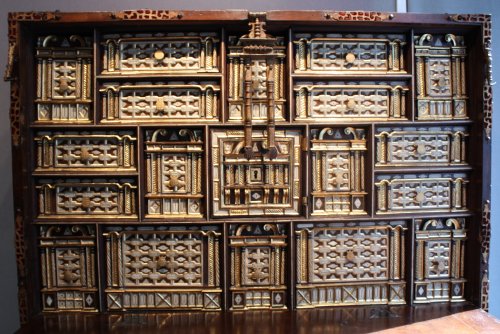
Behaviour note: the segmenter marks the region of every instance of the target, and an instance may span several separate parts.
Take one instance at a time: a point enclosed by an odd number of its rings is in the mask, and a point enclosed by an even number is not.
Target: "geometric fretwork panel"
[[[346,34],[335,33],[323,34],[298,33],[293,36],[295,63],[294,71],[297,73],[304,73],[353,72],[369,72],[384,73],[405,72],[404,56],[404,52],[403,48],[406,44],[404,35]]]
[[[296,108],[296,121],[314,121],[318,122],[346,120],[356,121],[361,118],[367,120],[383,120],[406,119],[406,110],[408,87],[406,82],[383,82],[379,81],[375,82],[362,81],[352,82],[339,82],[335,81],[321,82],[311,82],[299,81],[294,86],[294,92]]]
[[[103,122],[133,122],[195,122],[200,120],[217,121],[219,116],[219,97],[220,87],[216,82],[208,81],[186,81],[180,82],[126,82],[122,83],[106,82],[100,90]]]
[[[464,264],[466,232],[465,225],[465,219],[461,218],[450,218],[448,219],[430,219],[416,220],[415,231],[416,245],[415,274],[415,303],[441,302],[446,301],[457,302],[464,301],[464,289],[466,281],[464,277]]]
[[[136,198],[137,187],[134,180],[128,179],[113,180],[91,179],[46,179],[40,181],[36,187],[38,191],[38,202],[39,218],[45,218],[64,217],[68,218],[72,217],[79,218],[137,218]]]
[[[311,148],[312,172],[312,215],[366,214],[365,205],[366,196],[365,185],[365,162],[366,148],[365,129],[348,127],[346,128],[325,128],[321,130],[312,130]]]
[[[103,36],[103,74],[135,74],[164,72],[181,73],[186,72],[193,73],[219,72],[219,40],[217,34],[213,33],[168,33],[166,34],[119,34]]]
[[[422,212],[423,209],[427,212],[434,211],[451,212],[467,210],[466,203],[466,186],[469,182],[466,174],[427,174],[405,175],[383,175],[377,176],[376,188],[377,192],[377,214],[403,212]]]
[[[377,166],[407,166],[424,164],[427,166],[431,164],[436,165],[454,165],[466,163],[466,141],[468,134],[465,128],[459,127],[447,127],[431,128],[427,127],[425,128],[379,128],[375,136],[376,140],[376,160]]]
[[[185,227],[159,228],[146,227],[136,228],[109,228],[104,235],[106,242],[106,258],[109,265],[106,273],[107,281],[106,291],[109,309],[127,309],[146,308],[159,309],[163,308],[172,309],[220,309],[220,305],[219,238],[220,234],[217,228],[211,226],[201,227]],[[192,297],[184,299],[190,292]],[[208,296],[214,298],[210,302]]]
[[[98,304],[98,299],[96,277],[96,259],[95,248],[96,244],[94,227],[83,225],[50,225],[40,227],[39,244],[42,281],[42,302],[44,311],[63,311],[68,310],[91,311],[97,310]]]
[[[417,98],[417,119],[422,120],[451,119],[467,119],[467,102],[465,70],[466,47],[463,36],[456,36],[452,34],[440,35],[423,34],[415,37],[416,78]]]
[[[253,146],[253,158],[247,159],[244,154],[244,132],[240,130],[217,130],[212,130],[211,139],[213,181],[212,186],[213,196],[212,200],[214,216],[279,215],[298,215],[300,198],[300,172],[301,168],[300,149],[300,131],[294,130],[276,130],[276,136],[277,158],[271,159],[266,154],[267,135],[265,131],[254,130],[252,134]]]
[[[91,38],[74,35],[67,37],[51,35],[38,38],[36,51],[37,71],[36,103],[37,113],[36,121],[47,123],[72,122],[87,123],[91,120],[90,112],[92,100],[91,78],[93,51]]]
[[[297,252],[297,307],[303,307],[358,304],[398,304],[405,303],[405,238],[406,222],[379,222],[348,227],[337,224],[299,224],[295,231]],[[333,292],[337,297],[327,296]]]
[[[59,171],[73,169],[80,171],[85,170],[112,170],[117,171],[128,170],[132,171],[136,170],[136,159],[135,152],[137,140],[131,131],[124,131],[100,133],[92,132],[82,132],[38,132],[35,141],[37,145],[37,171],[44,172]]]
[[[198,130],[182,129],[160,129],[146,131],[145,151],[146,155],[146,196],[147,208],[146,217],[188,217],[197,218],[202,217],[204,210],[204,196],[202,191],[203,147],[202,132]]]
[[[231,279],[230,283],[231,299],[231,309],[236,310],[241,309],[286,308],[285,301],[285,271],[286,232],[282,224],[243,224],[239,225],[230,225],[230,233],[229,240],[231,255]]]

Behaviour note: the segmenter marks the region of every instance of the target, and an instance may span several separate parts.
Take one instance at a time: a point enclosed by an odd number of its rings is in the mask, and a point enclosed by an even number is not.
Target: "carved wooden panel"
[[[407,93],[409,89],[405,82],[298,82],[294,87],[295,100],[296,106],[296,120],[315,121],[321,122],[328,121],[334,121],[342,119],[349,119],[356,120],[361,118],[366,119],[382,120],[397,119],[406,119],[406,115]]]
[[[375,184],[377,192],[377,213],[415,212],[436,211],[450,212],[455,211],[467,211],[466,189],[468,182],[468,177],[464,174],[419,174],[417,175],[382,175],[377,177],[378,182]]]
[[[299,215],[301,155],[300,157],[301,134],[298,130],[276,130],[276,145],[278,149],[277,157],[273,159],[266,156],[267,138],[265,132],[256,130],[252,132],[253,145],[252,150],[254,157],[250,159],[246,158],[244,153],[244,132],[239,130],[213,130],[211,142],[212,162],[212,199],[214,216],[238,216],[257,215],[272,216]]]
[[[466,223],[464,218],[450,218],[448,219],[425,219],[416,221],[415,230],[416,245],[415,272],[415,303],[423,303],[448,301],[457,302],[464,301],[464,290],[466,281],[464,277],[465,251],[465,243],[467,236]]]
[[[127,171],[133,171],[137,169],[136,156],[137,139],[132,131],[103,132],[67,131],[63,132],[57,131],[40,131],[35,135],[36,151],[36,170],[42,172],[66,171],[74,169],[80,171],[87,170],[91,171],[102,170]]]
[[[382,166],[393,166],[436,165],[458,165],[465,164],[467,159],[467,139],[469,134],[466,128],[462,127],[446,127],[404,128],[390,128],[380,127],[375,135],[376,141],[376,164]]]
[[[103,218],[108,217],[113,218],[122,217],[137,218],[136,197],[137,199],[137,188],[134,181],[126,179],[116,180],[112,179],[108,180],[94,179],[52,179],[48,180],[41,180],[36,187],[38,195],[38,216],[41,218]]]
[[[48,225],[39,227],[39,241],[40,261],[42,277],[42,303],[44,311],[66,311],[70,310],[91,311],[97,310],[99,301],[96,278],[96,236],[94,227],[83,225]]]
[[[464,44],[464,40],[462,36],[456,36],[452,34],[440,35],[423,34],[415,37],[416,76],[417,104],[417,108],[418,112],[417,116],[419,120],[440,119],[467,119],[467,101],[465,69],[466,48]]]
[[[312,131],[311,148],[312,194],[312,215],[362,214],[366,214],[365,205],[367,194],[365,185],[366,135],[365,129],[348,127],[346,128],[327,128]]]
[[[265,23],[262,19],[263,15],[256,12],[254,22],[249,23],[250,33],[241,37],[230,36],[228,50],[228,73],[229,78],[228,97],[228,121],[233,122],[240,122],[244,120],[248,122],[265,124],[271,118],[281,122],[286,118],[285,108],[285,47],[283,38],[269,35],[264,29]]]
[[[356,224],[348,227],[333,223],[317,224],[298,224],[295,231],[297,252],[297,274],[296,307],[301,308],[323,306],[371,304],[404,304],[406,299],[405,294],[405,238],[406,222],[379,222],[367,224]]]
[[[147,203],[146,217],[202,217],[204,210],[204,194],[202,190],[202,180],[203,156],[204,149],[201,131],[185,129],[162,129],[146,131],[145,151],[146,155],[146,177],[147,187],[145,196]]]
[[[103,74],[118,74],[129,75],[146,73],[151,74],[162,72],[189,72],[202,73],[219,72],[219,38],[216,33],[167,33],[145,34],[109,34],[103,36]]]
[[[65,122],[88,122],[92,119],[91,110],[91,103],[92,83],[91,78],[93,54],[92,42],[91,38],[77,35],[65,36],[49,35],[38,38],[36,52],[37,74],[36,101],[37,115],[36,120],[40,122],[54,123]]]
[[[222,301],[221,297],[219,253],[220,245],[218,228],[212,226],[202,227],[187,227],[172,227],[108,228],[104,236],[106,243],[106,259],[107,263],[106,280],[106,301],[108,310],[149,309],[187,309],[220,310]]]
[[[219,93],[220,87],[216,82],[134,82],[116,83],[106,82],[100,90],[102,111],[102,118],[104,122],[159,122],[177,122],[181,121],[192,122],[203,120],[217,121],[219,116]]]
[[[317,33],[313,34],[309,33],[296,33],[294,36],[295,73],[345,72],[350,71],[357,72],[362,71],[369,72],[374,71],[378,73],[391,72],[405,73],[404,52],[404,48],[406,44],[404,35],[351,34],[332,33],[326,34]]]
[[[231,299],[231,309],[236,310],[241,309],[286,308],[285,291],[285,264],[287,240],[286,232],[282,224],[272,224],[235,224],[230,226],[229,245],[231,253],[231,279],[230,283]]]

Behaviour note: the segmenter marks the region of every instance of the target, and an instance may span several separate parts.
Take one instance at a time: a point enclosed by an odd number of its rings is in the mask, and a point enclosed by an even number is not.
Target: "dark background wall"
[[[500,0],[455,0],[451,1],[439,0],[310,0],[257,0],[241,2],[230,0],[199,1],[191,0],[176,1],[172,0],[62,0],[16,0],[0,2],[1,23],[0,28],[0,70],[5,68],[7,53],[7,13],[11,11],[100,11],[147,8],[208,10],[213,9],[245,9],[255,11],[263,11],[277,9],[300,10],[370,10],[394,12],[398,9],[412,12],[447,13],[493,13],[493,29],[494,81],[500,80],[500,68],[496,67],[495,55],[500,49],[500,31]],[[0,176],[0,245],[0,333],[13,333],[19,326],[17,307],[17,283],[14,247],[14,231],[12,191],[10,135],[8,110],[9,102],[9,84],[0,80]],[[490,264],[490,312],[500,318],[500,268],[496,267],[496,257],[500,255],[500,227],[495,226],[500,214],[500,192],[494,191],[492,195],[492,240]],[[495,108],[493,119],[493,167],[500,167],[500,136],[497,132],[500,120],[498,112]],[[492,189],[497,189],[500,184],[500,173],[493,168]],[[494,88],[494,101],[500,106],[500,91]]]

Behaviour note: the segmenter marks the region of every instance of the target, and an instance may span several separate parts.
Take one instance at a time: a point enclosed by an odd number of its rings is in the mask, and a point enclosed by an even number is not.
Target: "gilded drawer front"
[[[146,217],[202,217],[203,211],[204,196],[202,190],[203,151],[203,132],[199,130],[181,129],[180,130],[168,129],[146,130],[146,171],[147,187],[146,192],[147,210]]]
[[[162,72],[172,72],[176,73],[185,72],[194,73],[219,72],[219,39],[216,33],[179,33],[175,34],[141,34],[107,35],[103,36],[104,42],[103,74],[112,74],[116,73],[126,75],[146,73],[151,74]]]
[[[437,35],[425,34],[420,36],[415,36],[416,77],[417,99],[417,119],[422,120],[447,119],[463,119],[468,118],[467,113],[467,102],[465,68],[466,49],[463,37],[450,34],[444,35]]]
[[[431,128],[427,127],[425,128],[379,128],[375,136],[376,140],[376,157],[378,166],[410,166],[423,164],[427,165],[458,165],[466,163],[466,140],[469,135],[465,127],[441,127]]]
[[[49,35],[39,38],[36,50],[37,74],[36,101],[37,114],[36,121],[52,123],[67,122],[79,122],[88,123],[91,119],[90,111],[91,107],[91,80],[93,51],[91,38],[76,35],[66,36]]]
[[[283,224],[235,224],[230,226],[229,244],[231,253],[231,280],[230,285],[232,310],[247,309],[286,308],[286,302],[285,297],[286,293],[285,278],[285,263],[287,242],[286,232]]]
[[[106,297],[108,310],[149,309],[188,309],[221,310],[221,300],[220,271],[219,264],[220,234],[216,227],[210,226],[201,228],[193,226],[187,227],[180,227],[171,228],[109,228],[104,235],[106,242],[107,280]]]
[[[365,214],[365,206],[366,194],[365,187],[365,161],[366,149],[365,129],[349,127],[345,128],[328,128],[312,130],[311,150],[312,170],[312,215]]]
[[[405,283],[404,279],[405,265],[405,238],[406,222],[380,222],[347,227],[336,224],[299,224],[295,230],[297,253],[297,308],[305,308],[323,306],[373,304],[405,304]]]
[[[441,302],[446,301],[459,302],[464,301],[464,288],[466,281],[464,277],[465,246],[466,232],[465,219],[461,218],[451,218],[447,219],[428,219],[416,220],[415,231],[416,252],[415,265],[415,303]]]
[[[295,34],[294,38],[295,62],[295,72],[299,73],[308,72],[346,72],[350,71],[355,72],[405,72],[404,55],[403,49],[406,44],[404,35],[382,35],[360,34],[307,34]]]
[[[296,110],[296,120],[306,120],[322,122],[343,119],[359,120],[360,119],[373,120],[406,119],[406,108],[408,88],[404,82],[298,82],[294,87]]]
[[[254,130],[252,134],[254,158],[246,159],[244,152],[244,132],[239,130],[213,130],[211,142],[212,154],[212,170],[213,212],[214,216],[279,215],[298,215],[300,198],[300,179],[301,161],[300,157],[301,133],[296,130],[277,130],[275,139],[278,150],[277,158],[271,159],[263,153],[267,144],[266,132]]]
[[[36,162],[36,171],[42,172],[63,171],[68,171],[73,169],[77,171],[89,170],[93,171],[100,170],[113,170],[115,171],[136,170],[136,150],[137,140],[133,132],[129,131],[107,132],[48,132],[38,132],[35,138],[37,159]]]
[[[52,179],[50,180],[41,180],[37,185],[39,217],[44,218],[62,217],[69,218],[117,218],[122,217],[127,218],[137,218],[136,200],[137,194],[137,187],[134,180],[113,180],[91,179],[86,180],[82,179]]]
[[[66,311],[70,310],[87,311],[96,311],[98,307],[98,299],[96,279],[96,238],[94,226],[78,225],[48,225],[39,227],[39,244],[42,284],[42,302],[44,311]]]
[[[156,82],[134,83],[105,83],[100,90],[102,107],[102,116],[103,122],[139,122],[143,121],[166,122],[195,122],[201,120],[218,121],[219,113],[219,96],[220,86],[213,82],[174,82],[166,83]]]
[[[466,203],[466,186],[469,180],[465,174],[418,174],[416,175],[382,175],[377,177],[376,187],[377,195],[377,213],[417,212],[434,211],[440,211],[447,212],[467,210]]]

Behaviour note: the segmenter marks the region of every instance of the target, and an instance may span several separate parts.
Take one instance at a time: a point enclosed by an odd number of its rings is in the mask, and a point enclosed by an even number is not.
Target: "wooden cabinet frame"
[[[394,221],[404,221],[407,228],[405,242],[407,262],[405,268],[406,303],[412,304],[416,293],[414,289],[417,242],[414,231],[418,219],[467,219],[467,233],[464,276],[466,282],[463,294],[465,300],[488,310],[488,269],[490,226],[491,139],[492,115],[491,64],[491,16],[485,15],[409,14],[372,12],[298,11],[272,11],[265,13],[250,13],[246,11],[199,11],[131,10],[116,12],[64,13],[56,12],[22,12],[9,14],[9,48],[5,79],[11,83],[10,110],[14,180],[15,224],[20,316],[23,324],[41,311],[41,281],[38,230],[47,225],[86,225],[95,232],[95,241],[99,302],[96,308],[105,311],[103,258],[105,226],[110,225],[145,226],[156,227],[164,224],[189,228],[190,224],[214,225],[221,234],[221,282],[222,293],[221,308],[230,309],[230,276],[227,272],[230,260],[231,243],[230,224],[275,223],[283,225],[285,273],[286,296],[281,296],[289,309],[296,307],[298,293],[295,260],[299,258],[296,234],[304,224]],[[184,72],[162,79],[162,73],[134,71],[134,79],[151,90],[154,84],[172,91],[183,87],[184,82],[207,82],[201,87],[205,116],[195,122],[172,121],[102,121],[110,116],[101,108],[104,98],[117,97],[102,90],[108,82],[122,84],[132,79],[120,71],[109,71],[115,65],[109,58],[103,67],[104,52],[110,56],[118,45],[102,44],[104,35],[115,32],[160,32],[205,31],[207,27],[218,36],[196,40],[204,55],[204,71]],[[133,156],[123,168],[114,169],[99,168],[98,176],[104,179],[131,179],[137,187],[132,205],[137,205],[137,215],[123,220],[118,217],[75,217],[62,220],[58,217],[37,217],[38,202],[35,191],[44,178],[65,179],[94,179],[95,171],[89,168],[81,172],[38,168],[36,157],[43,148],[35,145],[41,132],[71,131],[72,135],[94,131],[97,139],[121,130],[133,139],[134,149],[127,152]],[[297,216],[217,217],[213,211],[213,157],[210,146],[213,131],[245,131],[244,153],[252,158],[252,133],[265,132],[269,140],[259,143],[271,159],[279,155],[279,143],[274,141],[275,132],[289,129],[301,133],[301,142],[294,153],[300,155],[298,198]],[[146,131],[164,128],[197,128],[203,135],[200,141],[205,153],[199,164],[203,170],[200,188],[205,197],[202,217],[183,222],[176,218],[152,218],[147,216],[145,204]],[[367,194],[364,205],[365,215],[313,216],[310,196],[313,190],[311,171],[312,130],[330,127],[343,128],[363,128],[366,133],[366,148],[364,182]],[[59,117],[62,122],[47,122],[45,111],[41,120],[37,115],[36,54],[37,37],[62,33],[66,35],[82,35],[91,39],[91,56],[84,39],[76,40],[82,49],[75,51],[83,57],[68,54],[78,62],[77,72],[89,80],[77,90],[79,98],[60,103],[75,103],[75,123]],[[376,195],[377,189],[398,175],[404,167],[407,174],[449,174],[466,175],[468,180],[466,210],[379,212],[380,199]],[[338,33],[334,42],[343,34],[369,34],[402,34],[406,40],[378,39],[378,44],[389,49],[388,70],[380,74],[370,72],[334,71],[325,75],[310,69],[310,41],[295,38],[295,33]],[[427,34],[446,36],[451,33],[465,38],[466,56],[453,45],[450,56],[455,80],[465,75],[467,81],[451,82],[453,103],[466,103],[467,109],[454,119],[423,119],[417,115],[418,102],[432,103],[420,88],[419,72],[425,61]],[[348,85],[350,90],[369,90],[383,81],[384,89],[398,108],[397,121],[392,114],[379,122],[376,118],[352,118],[344,120],[333,117],[311,120],[302,108],[310,102],[315,90],[335,92],[336,87],[356,80],[365,82],[359,87]],[[392,136],[387,128],[407,131],[438,127],[436,136],[449,136],[454,141],[454,131],[466,130],[466,152],[460,152],[462,145],[455,145],[452,164],[415,164],[408,167],[391,165],[386,156],[376,154],[383,136]],[[240,115],[252,115],[251,106],[239,101],[232,103],[234,96],[249,97],[258,84],[252,84],[252,75],[242,76],[241,88],[234,88],[235,71],[252,68],[247,57],[267,60],[267,95],[277,97],[260,103],[273,110],[278,106],[283,118],[272,113],[254,120],[250,117],[235,121],[230,114],[230,107],[242,108]],[[250,22],[250,32],[237,47],[230,50],[231,36],[242,37],[247,31]],[[72,89],[72,83],[65,79],[57,83],[59,93]],[[267,39],[260,49],[249,49],[247,45]],[[161,101],[155,104],[156,111],[163,113],[167,106]],[[40,57],[40,67],[52,56],[49,52]],[[345,61],[352,63],[360,54],[348,54]],[[347,108],[356,109],[356,101],[348,101]],[[88,162],[89,152],[79,154]],[[78,113],[81,108],[89,108],[89,113]],[[166,55],[159,49],[157,60]],[[381,182],[376,177],[390,176]],[[238,68],[234,61],[243,62]],[[43,158],[52,158],[47,152]]]

